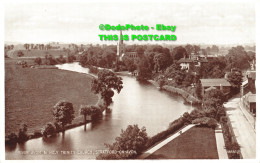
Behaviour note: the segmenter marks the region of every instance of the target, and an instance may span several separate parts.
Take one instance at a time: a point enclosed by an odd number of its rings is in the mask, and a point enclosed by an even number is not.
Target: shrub
[[[198,118],[192,121],[193,124],[197,124],[203,126],[215,129],[217,126],[217,122],[214,118],[204,117],[202,118]]]
[[[41,65],[42,61],[43,60],[39,57],[37,57],[34,61],[36,64]]]
[[[16,144],[18,142],[18,138],[16,134],[15,133],[11,133],[7,136],[6,143],[7,144]]]
[[[73,55],[69,55],[67,61],[68,59],[68,63],[72,63],[75,59],[76,61],[76,57]]]
[[[29,138],[26,132],[27,132],[27,125],[25,124],[23,124],[19,130],[18,137],[18,143],[22,143],[28,140]]]
[[[96,74],[98,74],[99,71],[98,68],[97,68],[93,66],[89,66],[89,73]]]
[[[41,135],[43,134],[39,131],[34,131],[33,136],[35,138],[43,136]]]
[[[42,134],[44,137],[53,136],[56,134],[56,129],[54,125],[50,122],[46,124],[42,130]]]
[[[169,126],[167,130],[161,132],[150,138],[149,139],[147,142],[145,146],[145,150],[146,149],[150,147],[156,143],[166,138],[170,135],[176,132],[183,127],[184,127],[187,122],[185,118],[181,117],[177,119],[169,124]]]
[[[22,51],[18,51],[17,56],[20,57],[24,56],[24,53]]]

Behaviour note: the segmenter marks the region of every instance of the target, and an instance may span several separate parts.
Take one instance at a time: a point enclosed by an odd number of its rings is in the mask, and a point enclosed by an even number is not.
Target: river
[[[112,111],[111,113],[104,113],[103,118],[98,122],[87,124],[87,130],[84,132],[84,126],[77,127],[66,131],[63,137],[61,133],[55,137],[46,139],[40,138],[30,140],[21,145],[11,146],[6,146],[6,159],[18,159],[22,160],[33,159],[55,159],[53,160],[62,159],[95,159],[99,150],[106,149],[103,143],[113,143],[115,138],[120,135],[121,129],[125,129],[129,125],[138,124],[139,128],[145,126],[149,137],[152,136],[164,130],[168,127],[169,123],[178,118],[185,112],[189,112],[192,110],[191,106],[184,104],[184,100],[180,97],[176,95],[173,95],[163,91],[159,91],[156,87],[148,83],[139,83],[135,78],[127,76],[121,76],[123,80],[123,88],[119,94],[115,93],[113,99],[114,103],[111,105]],[[88,69],[82,67],[77,63],[72,63],[70,64],[56,65],[60,69],[84,73],[88,73]]]

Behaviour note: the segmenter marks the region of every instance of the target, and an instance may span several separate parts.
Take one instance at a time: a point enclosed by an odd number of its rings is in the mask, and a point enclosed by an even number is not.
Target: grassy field
[[[194,127],[184,133],[161,148],[148,157],[147,159],[218,159],[218,156],[216,143],[215,136],[215,132],[213,129],[202,127]]]
[[[44,58],[46,54],[51,55],[54,57],[59,57],[60,55],[67,56],[67,52],[65,52],[61,50],[38,50],[34,49],[32,50],[11,50],[7,52],[8,57],[13,58],[20,58],[17,55],[19,51],[20,51],[25,55],[22,57],[30,57],[35,58],[39,57]]]
[[[19,65],[16,65],[17,59],[5,59],[5,121],[6,135],[12,132],[17,132],[21,124],[26,123],[28,126],[30,132],[41,129],[47,122],[53,121],[52,108],[60,99],[65,99],[73,103],[74,109],[76,113],[76,116],[79,116],[78,110],[80,105],[95,104],[98,99],[97,95],[91,93],[90,88],[92,79],[88,75],[67,71],[55,69],[43,69],[23,68]],[[82,117],[78,117],[75,121],[76,122],[83,120]]]

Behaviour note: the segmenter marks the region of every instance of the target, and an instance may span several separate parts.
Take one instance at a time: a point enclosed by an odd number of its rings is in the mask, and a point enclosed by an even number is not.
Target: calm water
[[[111,107],[113,112],[104,114],[102,120],[87,125],[87,129],[85,132],[83,126],[72,129],[66,131],[64,136],[61,134],[53,138],[49,138],[45,140],[43,138],[33,139],[28,141],[24,144],[11,147],[10,146],[6,147],[6,159],[95,159],[99,150],[106,149],[103,143],[110,143],[114,142],[115,137],[120,135],[121,129],[125,129],[129,125],[136,124],[140,127],[145,126],[149,136],[152,136],[165,129],[166,129],[169,123],[179,117],[186,111],[190,112],[192,110],[191,106],[184,105],[182,98],[160,91],[152,85],[147,83],[146,84],[137,82],[135,78],[124,76],[122,76],[124,89],[123,87],[120,94],[115,93],[113,100],[114,102]],[[57,66],[61,69],[80,72],[83,73],[88,73],[88,68],[83,68],[77,63],[73,63],[71,64],[66,64]]]

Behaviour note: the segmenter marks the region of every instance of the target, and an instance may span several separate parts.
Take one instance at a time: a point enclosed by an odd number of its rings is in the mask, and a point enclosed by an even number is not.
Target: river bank
[[[197,105],[201,104],[201,100],[198,99],[193,96],[189,93],[182,89],[167,85],[165,85],[161,88],[159,89],[164,90],[168,92],[180,95],[185,101],[185,102],[190,104]],[[159,84],[156,81],[152,80],[148,80],[149,82],[158,88],[159,88]]]

